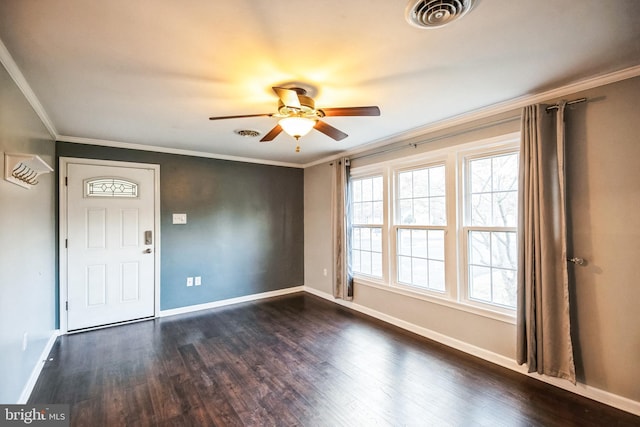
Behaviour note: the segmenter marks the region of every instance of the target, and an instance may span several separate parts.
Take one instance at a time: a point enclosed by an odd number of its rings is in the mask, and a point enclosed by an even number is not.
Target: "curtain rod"
[[[437,141],[442,139],[454,137],[478,130],[482,130],[491,127],[521,119],[521,115],[517,115],[497,121],[491,122],[481,126],[467,129],[457,132],[445,134],[441,136],[431,138],[415,143],[408,143],[410,144],[396,146],[371,153],[365,154],[358,156],[349,156],[351,160],[367,158],[389,153],[409,148],[416,148],[421,145]],[[575,100],[567,101],[565,105],[571,105],[588,101],[588,98],[580,98]],[[559,104],[547,106],[546,111],[550,111],[559,108]]]
[[[580,98],[578,99],[566,102],[566,105],[571,105],[579,103],[586,102],[587,100],[587,98]],[[546,108],[546,111],[554,110],[559,108],[559,104],[553,104],[555,105],[551,105]]]
[[[380,155],[409,148],[416,148],[421,145],[437,141],[442,139],[454,137],[475,131],[484,129],[513,121],[520,120],[521,116],[517,115],[500,120],[491,122],[477,127],[467,129],[452,133],[448,133],[440,136],[434,137],[415,143],[411,143],[397,146],[358,156],[350,156],[349,158],[352,160],[366,158]]]

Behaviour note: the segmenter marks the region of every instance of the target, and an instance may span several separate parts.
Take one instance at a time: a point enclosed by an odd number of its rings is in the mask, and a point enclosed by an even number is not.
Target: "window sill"
[[[441,305],[458,310],[510,324],[516,324],[515,313],[512,315],[479,307],[473,305],[434,296],[400,287],[391,286],[383,282],[361,277],[356,277],[353,282],[357,285],[361,285],[412,298],[432,303]]]

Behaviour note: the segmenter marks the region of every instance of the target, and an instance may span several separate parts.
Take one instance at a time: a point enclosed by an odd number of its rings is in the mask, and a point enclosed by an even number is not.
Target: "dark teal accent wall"
[[[303,259],[303,170],[301,169],[108,147],[56,142],[56,157],[73,157],[160,164],[161,230],[161,309],[165,310],[303,285]],[[188,221],[186,225],[172,225],[172,213],[187,213]],[[202,276],[202,286],[186,287],[186,278]]]

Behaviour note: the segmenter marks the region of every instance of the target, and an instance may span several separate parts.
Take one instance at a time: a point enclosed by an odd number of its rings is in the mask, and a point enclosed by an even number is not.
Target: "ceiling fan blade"
[[[380,116],[380,111],[379,107],[375,106],[367,106],[363,107],[348,107],[328,108],[324,108],[320,110],[326,116]]]
[[[234,119],[239,118],[257,117],[264,116],[268,116],[270,117],[274,115],[271,113],[263,113],[265,114],[260,114],[240,115],[226,116],[214,117],[210,117],[209,120]]]
[[[278,87],[274,87],[272,88],[285,106],[298,109],[301,109],[301,105],[298,97],[298,93],[295,90]]]
[[[335,140],[340,141],[349,135],[328,124],[320,120],[318,120],[315,125],[315,129],[321,132]]]
[[[281,133],[283,129],[282,128],[278,123],[274,128],[269,131],[260,141],[261,142],[267,142],[271,141]]]

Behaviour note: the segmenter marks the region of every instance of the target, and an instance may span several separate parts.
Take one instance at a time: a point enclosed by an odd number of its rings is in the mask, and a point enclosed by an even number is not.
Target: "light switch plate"
[[[174,213],[173,216],[173,224],[186,224],[187,222],[187,214],[185,213]]]

